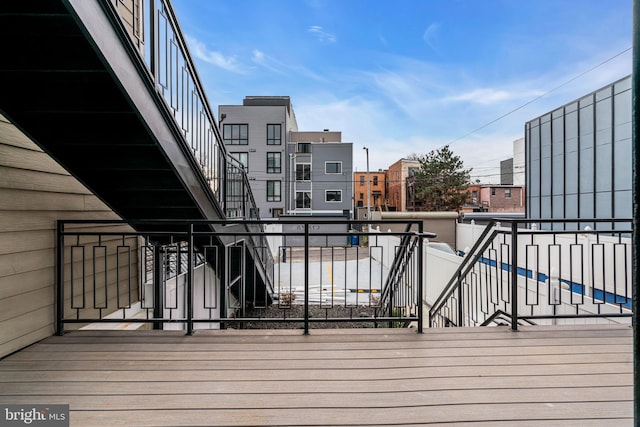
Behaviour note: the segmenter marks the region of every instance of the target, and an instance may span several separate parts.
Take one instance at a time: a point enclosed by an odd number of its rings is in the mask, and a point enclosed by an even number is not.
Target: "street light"
[[[363,148],[366,152],[366,167],[367,189],[367,218],[370,222],[370,216],[371,212],[370,207],[371,207],[370,198],[371,191],[370,190],[370,186],[369,165],[369,151],[367,147],[363,147]]]

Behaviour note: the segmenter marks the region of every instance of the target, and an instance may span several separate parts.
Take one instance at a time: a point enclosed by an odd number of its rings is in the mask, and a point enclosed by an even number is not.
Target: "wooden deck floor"
[[[71,426],[316,426],[441,425],[526,426],[633,426],[632,330],[629,326],[594,326],[530,327],[514,334],[505,328],[450,329],[428,330],[422,335],[406,330],[312,330],[312,335],[302,336],[300,331],[226,331],[199,333],[190,337],[165,332],[105,331],[83,331],[47,339],[0,361],[0,403],[22,403],[71,404]]]

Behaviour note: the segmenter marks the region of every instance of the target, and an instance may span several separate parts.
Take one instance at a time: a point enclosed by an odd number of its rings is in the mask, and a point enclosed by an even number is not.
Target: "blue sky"
[[[220,104],[240,104],[246,95],[290,95],[300,130],[341,130],[344,142],[354,142],[354,168],[361,171],[366,169],[364,146],[369,147],[370,170],[383,168],[412,153],[423,154],[448,144],[482,182],[497,182],[498,162],[512,156],[512,141],[522,136],[525,122],[631,73],[631,48],[632,0],[377,0],[172,0],[214,112]],[[491,122],[517,108],[516,112],[487,126]]]

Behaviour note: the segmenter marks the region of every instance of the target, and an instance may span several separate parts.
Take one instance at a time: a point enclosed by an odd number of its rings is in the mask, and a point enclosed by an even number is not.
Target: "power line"
[[[493,124],[531,104],[536,101],[561,88],[589,73],[631,50],[633,47],[629,47],[596,65],[553,88],[525,103],[515,108],[493,120],[473,130],[462,136],[455,139],[441,147],[442,148],[447,145],[450,145],[471,135]]]

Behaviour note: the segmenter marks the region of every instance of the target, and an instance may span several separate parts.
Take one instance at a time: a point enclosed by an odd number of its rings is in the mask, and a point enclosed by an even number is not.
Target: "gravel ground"
[[[321,328],[325,329],[338,328],[374,328],[375,324],[372,319],[375,311],[375,307],[363,306],[348,307],[342,306],[334,306],[331,308],[323,308],[319,306],[310,306],[310,318],[314,319],[323,318],[348,318],[357,320],[342,322],[310,322],[309,327],[315,329]],[[285,309],[280,308],[276,305],[265,309],[252,309],[247,312],[247,317],[278,318],[300,318],[304,317],[304,306],[295,304]],[[304,326],[302,322],[248,322],[243,326],[247,329],[302,329]]]
[[[368,300],[366,294],[362,294],[358,302],[347,302],[348,306],[340,305],[324,308],[317,305],[310,305],[310,319],[333,318],[348,318],[353,320],[342,322],[310,322],[309,327],[313,329],[358,328],[372,328],[376,327],[373,317],[377,308],[366,305],[356,305]],[[358,261],[369,258],[369,249],[365,247],[352,246],[347,248],[309,248],[309,263],[325,262],[330,259],[336,262],[345,261],[354,262],[351,266],[354,271],[358,269]],[[304,306],[296,303],[281,309],[276,302],[272,307],[257,309],[247,309],[246,317],[255,318],[304,318]],[[246,329],[302,329],[304,326],[303,322],[269,322],[249,321],[242,326]],[[295,247],[287,249],[287,262],[295,264],[304,263],[304,248]],[[341,283],[345,280],[339,277],[342,270],[332,272],[337,283]],[[387,322],[379,322],[378,327],[387,327]],[[287,272],[289,267],[285,267],[282,271]],[[364,286],[360,289],[368,289],[369,285]],[[370,269],[368,264],[362,269]],[[385,314],[378,313],[379,318]],[[359,287],[355,283],[353,287]],[[282,279],[287,283],[287,279]]]

